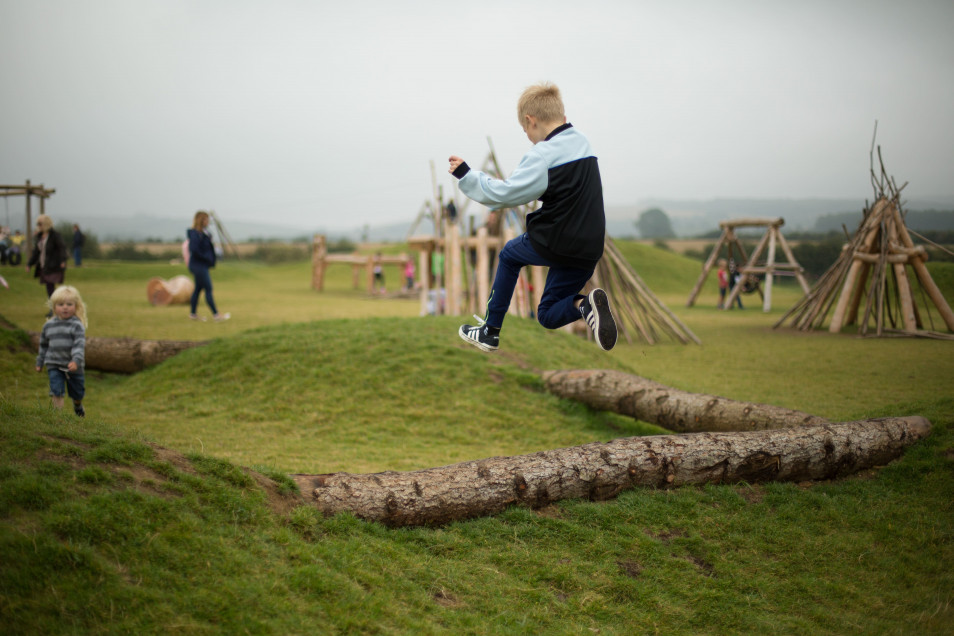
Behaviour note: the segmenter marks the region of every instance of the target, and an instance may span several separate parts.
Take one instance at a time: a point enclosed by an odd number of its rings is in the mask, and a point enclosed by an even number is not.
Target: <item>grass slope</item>
[[[301,293],[302,267],[225,267],[216,289],[237,302],[254,288],[276,312],[258,308],[227,325],[195,324],[144,304],[144,266],[82,270],[98,316],[133,315],[143,322],[123,328],[221,337],[133,377],[89,373],[88,419],[48,411],[45,376],[32,372],[33,355],[21,331],[0,331],[0,623],[11,633],[514,633],[949,633],[954,593],[954,411],[952,342],[794,334],[769,328],[796,294],[780,286],[778,306],[771,314],[681,308],[699,265],[653,248],[624,246],[649,284],[703,338],[703,346],[622,344],[608,356],[584,340],[514,319],[507,324],[501,353],[483,356],[458,341],[455,318],[416,318],[415,302],[373,300],[351,290],[348,272],[324,296]],[[568,501],[537,511],[513,508],[502,515],[435,528],[391,530],[343,515],[325,519],[301,503],[284,473],[408,469],[656,432],[660,429],[556,399],[540,390],[539,370],[574,367],[616,367],[686,389],[790,406],[833,418],[922,414],[936,426],[930,436],[888,467],[831,483],[715,486],[628,492],[611,502]],[[4,304],[2,314],[21,327],[37,310]],[[11,285],[21,299],[38,291]]]

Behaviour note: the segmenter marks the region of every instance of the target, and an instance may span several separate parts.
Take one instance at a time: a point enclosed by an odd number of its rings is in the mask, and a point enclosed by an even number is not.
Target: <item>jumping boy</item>
[[[594,332],[598,345],[605,350],[613,349],[617,340],[617,328],[605,290],[596,288],[587,297],[579,293],[590,279],[603,253],[605,225],[601,180],[597,161],[586,138],[567,122],[559,89],[550,82],[526,88],[518,102],[518,121],[533,145],[507,180],[498,180],[471,168],[459,157],[451,155],[449,172],[459,179],[460,190],[470,198],[493,209],[513,207],[539,199],[542,207],[527,215],[525,233],[507,243],[499,255],[497,271],[488,302],[486,316],[476,326],[464,325],[459,328],[460,338],[487,352],[498,350],[500,331],[521,269],[526,265],[546,266],[549,270],[537,313],[538,322],[547,329],[556,329],[583,318]]]

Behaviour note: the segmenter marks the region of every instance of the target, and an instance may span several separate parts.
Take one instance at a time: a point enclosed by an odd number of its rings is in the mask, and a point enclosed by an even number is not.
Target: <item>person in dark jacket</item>
[[[72,253],[76,267],[80,267],[82,264],[82,249],[85,243],[85,236],[76,223],[72,227],[73,232],[72,241]]]
[[[460,157],[451,155],[449,172],[459,180],[460,190],[470,198],[493,209],[510,208],[536,200],[543,202],[541,208],[526,215],[526,233],[507,243],[499,255],[497,271],[484,318],[476,317],[480,324],[460,326],[459,335],[465,341],[485,351],[495,351],[499,345],[499,334],[521,270],[526,265],[547,266],[549,271],[536,315],[541,325],[549,329],[556,329],[583,318],[592,330],[600,347],[608,351],[615,346],[618,334],[608,297],[604,290],[597,288],[585,296],[580,293],[589,281],[603,253],[605,237],[605,217],[599,166],[586,138],[567,122],[560,92],[554,84],[544,83],[527,88],[518,101],[518,120],[533,146],[507,180],[500,180],[470,168]]]
[[[216,322],[230,319],[230,314],[219,314],[214,301],[212,283],[209,270],[215,267],[216,257],[211,235],[208,229],[210,218],[208,213],[200,210],[195,214],[192,227],[187,230],[188,248],[189,255],[188,266],[194,277],[195,284],[190,303],[190,319],[195,320],[205,320],[197,315],[197,307],[200,294],[204,289],[206,301]]]
[[[51,296],[57,285],[62,284],[64,280],[68,256],[66,247],[61,235],[54,229],[52,219],[44,214],[37,217],[37,234],[32,254],[26,267],[27,271],[32,267],[34,271],[34,277],[39,279],[40,283],[45,285],[48,298]]]

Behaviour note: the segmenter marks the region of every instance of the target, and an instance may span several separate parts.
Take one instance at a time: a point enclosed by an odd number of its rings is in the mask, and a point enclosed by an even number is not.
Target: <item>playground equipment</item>
[[[25,196],[26,200],[25,217],[25,246],[23,251],[27,254],[31,254],[33,237],[32,234],[32,212],[31,205],[32,197],[36,196],[39,200],[40,205],[39,214],[45,214],[45,201],[56,192],[55,189],[48,189],[43,185],[32,185],[30,180],[26,180],[25,185],[0,185],[0,197],[19,196]]]
[[[862,221],[837,260],[806,295],[775,324],[776,328],[788,321],[803,332],[822,327],[833,305],[834,309],[828,331],[838,333],[846,326],[857,324],[859,334],[868,335],[873,326],[876,337],[894,333],[954,339],[953,335],[936,332],[930,311],[932,303],[950,332],[954,332],[954,314],[924,264],[928,256],[924,246],[915,246],[905,224],[899,194],[906,184],[898,188],[892,179],[886,176],[878,147],[881,177],[876,179],[873,168],[871,174],[876,196],[875,204],[865,208]],[[922,307],[932,329],[925,329],[925,321],[912,293],[912,281],[905,266],[911,267],[922,294]],[[859,321],[862,297],[866,298],[863,313]]]
[[[324,291],[325,275],[329,264],[348,264],[352,266],[353,286],[357,290],[360,286],[361,271],[365,272],[368,293],[374,293],[374,268],[376,264],[404,265],[408,259],[407,254],[392,255],[329,254],[327,250],[327,237],[315,234],[313,238],[312,251],[312,288],[317,291]]]
[[[745,263],[738,269],[740,276],[732,287],[723,308],[730,309],[740,293],[750,286],[754,286],[763,299],[763,312],[769,312],[771,308],[772,287],[775,275],[794,275],[806,294],[809,290],[809,286],[804,276],[804,270],[796,260],[780,229],[784,222],[782,217],[776,218],[744,218],[719,222],[723,232],[704,265],[702,272],[687,300],[687,307],[693,305],[707,277],[723,248],[727,250],[729,259],[733,258],[733,250],[737,250],[740,256],[739,262]],[[736,229],[743,227],[763,227],[767,229],[750,257],[746,257],[745,250],[736,233]],[[780,246],[789,262],[776,262],[776,246]],[[763,292],[759,280],[759,276],[764,276],[765,287]],[[760,259],[767,246],[768,250],[764,263]]]

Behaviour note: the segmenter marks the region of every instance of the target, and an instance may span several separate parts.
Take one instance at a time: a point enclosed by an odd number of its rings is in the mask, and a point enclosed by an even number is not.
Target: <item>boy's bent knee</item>
[[[560,312],[549,311],[549,308],[538,308],[537,313],[537,319],[540,325],[547,329],[557,329],[567,324]]]

